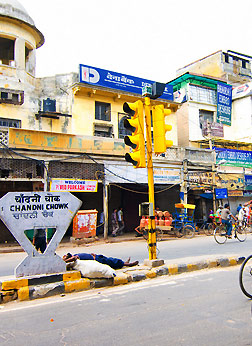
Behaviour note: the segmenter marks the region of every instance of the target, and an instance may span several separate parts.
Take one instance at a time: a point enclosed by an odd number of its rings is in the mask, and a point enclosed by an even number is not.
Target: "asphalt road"
[[[190,239],[177,239],[159,242],[157,254],[159,258],[173,262],[186,260],[188,258],[194,258],[199,257],[203,258],[216,255],[221,256],[229,255],[246,256],[252,253],[252,234],[248,234],[247,240],[245,242],[241,243],[235,239],[229,240],[224,244],[220,245],[215,242],[213,237],[200,236]],[[148,252],[146,240],[138,240],[119,243],[96,244],[96,245],[91,244],[77,247],[68,247],[64,246],[57,249],[57,254],[62,255],[67,252],[77,253],[79,252],[83,252],[103,254],[107,256],[117,257],[126,260],[130,255],[132,260],[138,260],[142,263],[148,256]],[[26,257],[26,253],[12,253],[10,254],[0,254],[0,277],[14,274],[14,269],[22,259]]]
[[[148,345],[211,346],[246,346],[251,345],[251,302],[242,294],[238,285],[238,266],[224,269],[213,269],[183,274],[171,277],[167,276],[127,285],[90,291],[20,303],[13,302],[0,307],[0,345],[33,345],[38,346],[50,345],[121,346]]]

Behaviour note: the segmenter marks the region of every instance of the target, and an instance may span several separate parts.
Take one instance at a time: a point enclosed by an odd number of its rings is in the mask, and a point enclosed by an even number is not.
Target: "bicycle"
[[[215,241],[219,244],[224,244],[227,240],[228,236],[227,235],[227,230],[226,225],[222,223],[219,227],[218,225],[214,231],[214,237]],[[240,242],[244,242],[246,240],[247,236],[246,227],[240,226],[239,226],[238,222],[235,222],[232,229],[232,232],[234,231],[234,238],[237,238]],[[232,233],[231,234],[232,237]]]
[[[174,224],[174,229],[175,235],[179,238],[183,237],[184,236],[189,239],[193,237],[195,235],[195,231],[194,227],[190,224],[188,223],[184,224],[183,222],[179,223],[177,222],[175,226]]]
[[[214,230],[216,227],[217,226],[213,223],[209,223],[205,222],[199,226],[199,232],[203,233],[208,236],[213,235]]]
[[[252,297],[252,255],[250,255],[244,260],[241,266],[239,274],[239,284],[242,291],[247,297],[251,299]]]

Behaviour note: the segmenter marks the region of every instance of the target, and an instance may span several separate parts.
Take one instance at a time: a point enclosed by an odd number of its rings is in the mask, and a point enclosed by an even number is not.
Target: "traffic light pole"
[[[148,232],[148,242],[149,256],[149,260],[153,260],[156,259],[156,235],[155,216],[154,212],[155,208],[154,193],[154,182],[153,171],[152,148],[151,125],[151,103],[149,97],[145,97],[144,103],[145,115],[146,132],[147,152],[147,159],[148,179],[149,201],[153,206],[153,215],[150,215],[149,219]]]

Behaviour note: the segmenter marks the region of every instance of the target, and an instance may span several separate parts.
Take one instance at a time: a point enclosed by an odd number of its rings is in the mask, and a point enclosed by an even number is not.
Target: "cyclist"
[[[229,204],[225,204],[224,207],[221,212],[221,217],[222,223],[226,226],[227,232],[227,236],[228,238],[232,238],[231,234],[232,232],[232,223],[229,221],[231,216],[236,222],[236,219],[232,214],[230,210],[230,208]]]

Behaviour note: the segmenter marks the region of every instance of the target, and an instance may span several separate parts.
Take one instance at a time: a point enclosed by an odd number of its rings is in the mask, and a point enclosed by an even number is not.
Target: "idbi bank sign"
[[[120,90],[127,92],[134,93],[142,95],[142,88],[146,86],[153,86],[154,81],[149,80],[115,72],[114,72],[80,64],[79,69],[79,79],[80,83],[85,83],[108,88]],[[173,102],[173,86],[167,84],[163,93],[160,98],[169,100]]]

